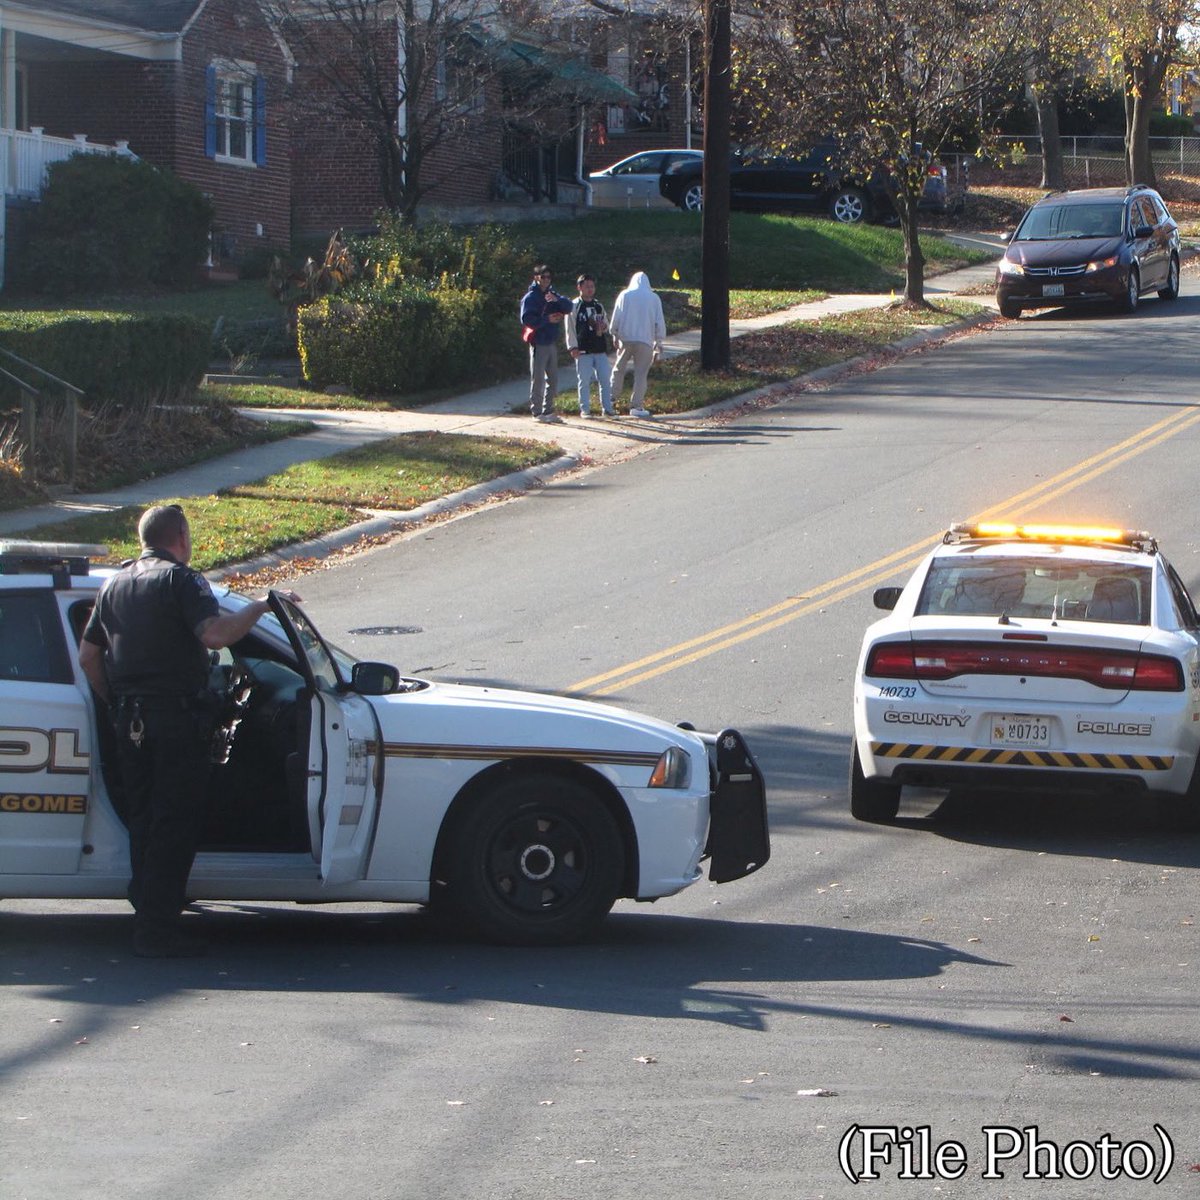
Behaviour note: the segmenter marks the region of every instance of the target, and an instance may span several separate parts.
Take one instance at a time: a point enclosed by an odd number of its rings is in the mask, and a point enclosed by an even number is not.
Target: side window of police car
[[[1197,613],[1187,590],[1174,568],[1166,563],[1172,598],[1181,627],[1193,631],[1200,629],[1200,617]]]
[[[0,596],[0,681],[74,683],[62,625],[50,593],[4,591]]]

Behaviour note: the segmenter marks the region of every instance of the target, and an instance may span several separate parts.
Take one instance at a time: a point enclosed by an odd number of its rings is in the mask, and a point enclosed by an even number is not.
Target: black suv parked
[[[864,181],[847,174],[838,166],[840,153],[837,143],[826,139],[799,157],[778,156],[740,150],[731,156],[730,179],[732,209],[803,209],[826,211],[837,221],[851,223],[895,215],[882,172]],[[700,211],[703,207],[702,162],[680,162],[667,169],[659,179],[660,194],[686,211]],[[930,166],[920,207],[939,212],[946,210],[946,184],[944,167]]]
[[[1163,300],[1175,300],[1179,290],[1180,241],[1176,225],[1159,193],[1145,185],[1126,188],[1101,188],[1054,193],[1037,202],[1024,215],[997,267],[996,298],[1003,317],[1017,318],[1022,309],[1113,302],[1124,312],[1134,312],[1142,295],[1154,290]]]

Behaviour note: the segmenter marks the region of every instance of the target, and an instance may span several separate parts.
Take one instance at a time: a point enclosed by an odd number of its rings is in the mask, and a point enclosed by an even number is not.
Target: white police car
[[[498,942],[552,943],[576,939],[593,929],[620,896],[651,900],[677,892],[700,877],[703,858],[715,883],[740,878],[763,866],[769,854],[763,779],[737,731],[706,735],[611,707],[563,697],[408,679],[386,664],[355,662],[326,643],[299,607],[272,593],[272,612],[213,666],[222,681],[244,672],[251,689],[227,762],[215,766],[204,833],[189,885],[190,898],[219,900],[384,901],[430,903],[462,917],[479,933]],[[7,543],[0,550],[0,897],[122,898],[128,882],[128,854],[109,722],[100,713],[76,659],[79,638],[106,570],[88,566],[105,548]],[[221,609],[235,609],[247,601],[217,587]]]
[[[1196,767],[1200,734],[1200,620],[1184,584],[1147,533],[1047,525],[955,524],[904,587],[879,588],[874,603],[890,613],[866,631],[857,671],[854,696],[855,736],[849,783],[851,813],[862,821],[888,821],[896,816],[903,786],[1027,788],[1154,795],[1166,811],[1187,822],[1200,812],[1200,784]]]

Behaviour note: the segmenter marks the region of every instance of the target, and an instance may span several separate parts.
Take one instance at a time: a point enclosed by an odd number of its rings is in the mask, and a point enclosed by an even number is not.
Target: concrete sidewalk
[[[744,401],[743,396],[710,409],[655,419],[569,418],[559,425],[535,422],[523,411],[528,397],[528,380],[517,379],[415,409],[386,412],[291,410],[244,410],[246,415],[263,420],[288,416],[311,420],[317,427],[315,432],[243,450],[104,493],[64,496],[47,503],[0,513],[0,536],[16,536],[34,527],[88,513],[149,504],[164,498],[208,495],[239,484],[245,484],[293,465],[403,433],[428,430],[553,441],[565,454],[553,467],[560,470],[620,461],[653,446],[696,436],[712,412]],[[893,301],[890,294],[835,295],[764,316],[730,323],[731,338],[788,323],[883,306]],[[989,262],[931,278],[925,288],[929,296],[951,296],[993,281],[994,265]],[[341,545],[367,533],[421,520],[447,507],[444,502],[405,514],[403,521],[384,514],[336,540]],[[544,468],[473,489],[455,502],[467,504],[493,493],[527,487],[551,473]],[[667,337],[663,357],[671,357],[699,349],[700,330],[689,330]],[[573,372],[560,369],[560,387],[573,379]],[[987,296],[971,295],[972,301],[991,303]]]

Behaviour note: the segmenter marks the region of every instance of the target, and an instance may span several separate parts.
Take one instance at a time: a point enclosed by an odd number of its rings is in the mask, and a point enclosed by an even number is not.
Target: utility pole
[[[705,0],[705,103],[703,141],[702,286],[701,365],[705,371],[727,368],[731,360],[729,329],[729,199],[731,21],[731,0]]]

